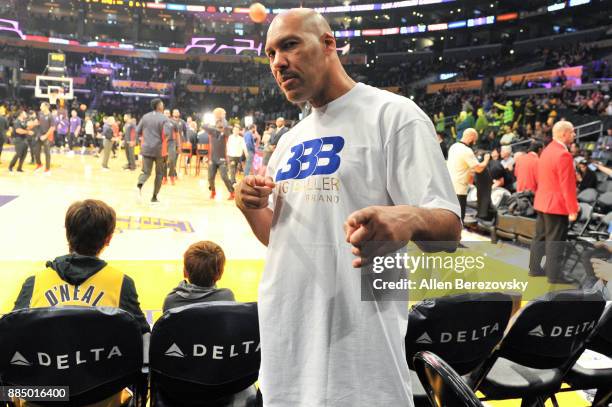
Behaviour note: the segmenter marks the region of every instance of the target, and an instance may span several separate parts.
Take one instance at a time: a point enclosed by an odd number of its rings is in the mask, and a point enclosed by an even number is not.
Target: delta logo
[[[16,350],[9,363],[15,366],[32,367],[36,365],[44,367],[54,368],[58,370],[63,370],[86,364],[90,364],[107,360],[124,357],[118,345],[110,348],[95,348],[83,351],[81,350],[69,353],[54,355],[44,352],[36,352],[35,356],[31,357],[24,356],[24,352]]]
[[[549,337],[554,338],[559,337],[563,337],[568,338],[580,335],[592,331],[598,322],[594,320],[592,321],[586,321],[582,323],[574,325],[560,326],[552,326],[549,332],[545,330],[542,325],[539,325],[530,330],[527,334],[529,336],[541,337],[542,338]]]
[[[498,322],[492,325],[486,325],[476,329],[450,332],[448,331],[440,333],[439,337],[436,337],[436,341],[434,341],[428,332],[425,332],[415,340],[416,343],[423,344],[444,343],[448,343],[453,342],[458,343],[462,343],[478,341],[500,331],[500,326]]]
[[[176,343],[172,343],[164,353],[165,357],[182,358],[191,357],[196,358],[207,357],[214,360],[224,360],[233,358],[239,356],[247,356],[245,355],[256,353],[260,351],[260,346],[259,342],[251,341],[245,341],[238,344],[213,345],[193,344],[192,346],[180,348]],[[183,349],[187,349],[191,352],[186,353]]]

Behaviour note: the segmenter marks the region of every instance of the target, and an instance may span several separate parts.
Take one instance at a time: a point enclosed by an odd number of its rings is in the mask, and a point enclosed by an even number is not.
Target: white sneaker
[[[110,170],[110,168],[102,167],[102,171],[107,172],[111,171]]]

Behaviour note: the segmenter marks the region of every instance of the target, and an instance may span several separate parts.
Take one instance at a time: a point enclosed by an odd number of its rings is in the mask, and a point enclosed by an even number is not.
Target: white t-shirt
[[[312,113],[283,136],[271,158],[267,170],[277,184],[269,205],[274,212],[265,268],[259,290],[259,309],[262,361],[259,378],[265,407],[334,406],[411,406],[413,402],[404,346],[408,313],[407,301],[361,301],[360,270],[352,268],[351,246],[345,242],[343,223],[352,212],[373,205],[412,205],[429,208],[446,208],[459,215],[459,207],[431,121],[411,100],[359,83],[352,90],[322,108],[313,108]]]
[[[448,171],[450,175],[456,195],[467,195],[468,185],[470,177],[472,171],[479,163],[472,149],[460,142],[455,142],[449,149],[447,163]]]
[[[247,150],[244,138],[238,135],[231,134],[228,138],[227,145],[226,144],[227,152],[228,157],[242,157],[243,153],[247,154]]]

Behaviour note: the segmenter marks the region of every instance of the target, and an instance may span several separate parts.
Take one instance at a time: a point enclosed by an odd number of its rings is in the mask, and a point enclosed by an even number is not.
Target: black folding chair
[[[577,197],[578,202],[585,203],[592,205],[595,203],[599,194],[597,190],[594,188],[587,188],[580,192]]]
[[[150,356],[151,382],[151,406],[249,406],[256,404],[256,391],[253,385],[258,377],[260,362],[259,335],[257,309],[257,303],[212,302],[191,305],[168,310],[154,325],[151,337]]]
[[[497,349],[475,377],[476,383],[475,389],[485,394],[485,400],[522,399],[522,406],[544,406],[544,401],[555,394],[560,388],[562,379],[573,362],[575,355],[583,350],[586,340],[597,324],[605,307],[605,302],[600,292],[594,291],[569,290],[553,292],[531,302],[518,313],[511,327]]]
[[[423,384],[432,407],[482,407],[483,405],[463,378],[444,361],[433,353],[424,351],[416,354],[413,361],[418,377]]]
[[[440,357],[461,375],[467,375],[475,370],[487,360],[502,338],[511,315],[513,301],[511,295],[499,293],[474,293],[448,296],[424,301],[414,306],[410,313],[405,343],[407,361],[411,370],[411,379],[413,395],[416,406],[428,406],[427,394],[416,374],[412,363],[414,355],[422,351],[432,352]]]
[[[598,389],[592,405],[604,407],[612,402],[612,368],[604,368],[598,369],[594,368],[584,367],[577,362],[572,367],[563,380],[572,386],[567,391],[590,389]],[[604,314],[592,334],[588,339],[586,345],[586,349],[603,355],[612,359],[612,304]]]
[[[67,386],[69,391],[69,401],[35,403],[42,405],[80,406],[105,400],[120,392],[127,387],[131,387],[135,393],[135,405],[146,406],[146,378],[142,375],[143,357],[143,339],[140,326],[133,316],[121,309],[102,307],[71,307],[62,307],[22,309],[4,315],[0,320],[0,386]]]

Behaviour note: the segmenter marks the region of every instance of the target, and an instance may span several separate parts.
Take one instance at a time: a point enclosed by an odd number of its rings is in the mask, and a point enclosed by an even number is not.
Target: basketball
[[[249,15],[252,21],[256,23],[261,23],[265,21],[267,16],[267,12],[265,7],[263,4],[259,3],[254,3],[250,6],[249,11]]]

